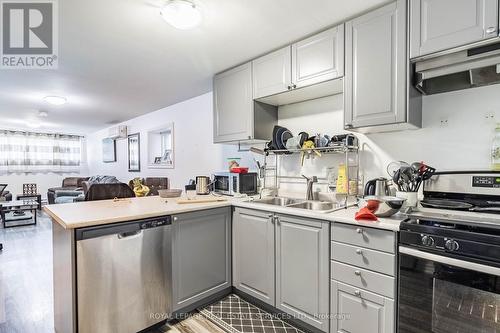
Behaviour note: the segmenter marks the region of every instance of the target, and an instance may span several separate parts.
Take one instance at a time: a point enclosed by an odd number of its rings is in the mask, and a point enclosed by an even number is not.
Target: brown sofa
[[[64,179],[63,178],[62,186],[60,187],[49,188],[47,194],[48,203],[50,204],[54,204],[56,195],[55,194],[56,191],[82,191],[82,184],[83,182],[88,180],[90,178],[88,177],[68,177]]]

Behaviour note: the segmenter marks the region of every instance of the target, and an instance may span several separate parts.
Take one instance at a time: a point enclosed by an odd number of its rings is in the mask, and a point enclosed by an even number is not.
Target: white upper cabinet
[[[298,42],[292,45],[292,87],[297,88],[306,86],[344,76],[344,24],[335,27]]]
[[[253,95],[254,99],[272,95],[290,90],[292,84],[291,81],[291,47],[288,46],[256,59],[252,61],[253,73]]]
[[[433,53],[498,36],[498,0],[410,0],[410,57],[413,58]]]
[[[354,19],[346,23],[346,68],[344,97],[345,101],[345,128],[350,129],[407,122],[407,109],[406,100],[407,86],[406,17],[406,1],[399,0]]]
[[[252,139],[253,131],[253,108],[251,63],[247,63],[219,74],[214,77],[214,143]]]

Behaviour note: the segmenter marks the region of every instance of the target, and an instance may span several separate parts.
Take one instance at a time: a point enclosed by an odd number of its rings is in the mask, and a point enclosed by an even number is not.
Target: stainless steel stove
[[[398,332],[403,333],[421,333],[425,332],[450,333],[500,332],[500,172],[447,172],[437,174],[424,183],[424,199],[422,203],[423,208],[409,214],[409,218],[401,224],[399,237],[399,267]]]

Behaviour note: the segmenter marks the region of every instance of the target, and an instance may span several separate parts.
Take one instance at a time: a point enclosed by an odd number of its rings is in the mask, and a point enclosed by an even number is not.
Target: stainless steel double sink
[[[327,213],[342,209],[346,206],[335,202],[321,201],[310,201],[298,199],[294,199],[283,197],[273,197],[271,198],[257,199],[252,202],[257,203],[271,205],[292,208],[301,209],[323,213]]]

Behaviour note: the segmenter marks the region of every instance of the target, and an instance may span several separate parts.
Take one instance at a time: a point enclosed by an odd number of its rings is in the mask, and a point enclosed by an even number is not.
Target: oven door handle
[[[427,260],[457,267],[465,269],[483,273],[498,276],[500,276],[500,268],[485,265],[467,261],[442,256],[426,252],[403,246],[399,246],[399,251],[400,253]]]

